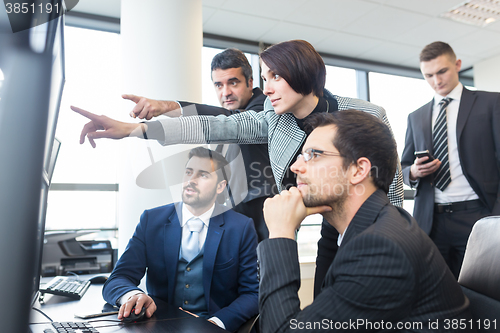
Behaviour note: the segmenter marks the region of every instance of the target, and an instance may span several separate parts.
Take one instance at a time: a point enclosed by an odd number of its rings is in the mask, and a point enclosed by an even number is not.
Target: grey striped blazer
[[[291,164],[293,159],[305,140],[307,134],[299,128],[293,115],[289,113],[281,115],[276,115],[268,97],[264,104],[264,111],[259,112],[247,111],[229,116],[222,115],[216,116],[206,116],[171,118],[166,118],[158,120],[162,125],[166,141],[160,143],[164,145],[181,144],[233,143],[242,144],[249,144],[268,143],[269,155],[272,169],[276,183],[280,189],[285,172]],[[335,99],[338,105],[338,110],[354,109],[367,112],[379,118],[390,127],[384,108],[363,100],[332,95],[329,91],[325,90],[325,96],[327,100]],[[404,194],[401,166],[398,159],[397,171],[389,190],[388,196],[392,204],[396,206],[402,206]],[[196,103],[183,108],[185,113],[196,114]]]

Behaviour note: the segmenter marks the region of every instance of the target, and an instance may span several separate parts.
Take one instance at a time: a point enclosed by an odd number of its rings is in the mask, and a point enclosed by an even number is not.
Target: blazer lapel
[[[181,208],[180,203],[176,203],[172,211],[165,224],[165,238],[164,248],[166,273],[168,284],[168,301],[171,305],[174,300],[175,285],[176,281],[177,268],[179,256],[180,246],[182,235],[182,230],[180,226],[180,220],[181,216],[178,216],[177,212],[181,215]]]
[[[306,136],[305,132],[302,131],[297,124],[293,115],[288,113],[277,117],[277,122],[271,139],[269,143],[270,149],[269,148],[271,165],[275,174],[275,178],[280,189],[280,187],[287,167],[301,146]]]
[[[218,250],[224,231],[223,227],[224,225],[223,210],[217,203],[210,221],[204,246],[203,265],[203,285],[205,293],[205,297],[207,306],[210,306],[210,289],[216,257]]]
[[[347,243],[353,238],[365,230],[375,222],[381,209],[385,206],[389,204],[389,200],[386,194],[381,190],[377,190],[365,201],[356,213],[345,232],[340,248]]]
[[[424,141],[424,147],[422,147],[426,149],[420,149],[420,147],[416,147],[420,150],[429,150],[429,152],[433,153],[433,147],[434,149],[432,134],[432,113],[434,102],[434,98],[432,101],[425,106],[424,112],[422,112],[421,117],[422,129]]]
[[[354,216],[346,230],[345,230],[343,239],[338,251],[343,251],[343,249],[348,242],[360,234],[374,223],[383,207],[390,204],[388,197],[382,190],[377,190],[364,202]],[[322,284],[322,287],[333,283],[335,276],[332,272],[334,265],[332,262],[328,271]]]
[[[473,105],[475,101],[476,97],[473,92],[470,91],[464,87],[462,93],[458,114],[457,125],[457,143],[459,144],[462,133],[468,118],[472,110]]]

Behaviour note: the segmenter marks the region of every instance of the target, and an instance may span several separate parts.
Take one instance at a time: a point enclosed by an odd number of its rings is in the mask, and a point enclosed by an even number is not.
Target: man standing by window
[[[435,42],[425,46],[420,55],[421,72],[436,94],[433,100],[409,115],[405,146],[401,162],[403,169],[404,182],[415,189],[414,216],[423,230],[428,233],[435,243],[455,276],[458,277],[462,263],[469,234],[475,222],[486,215],[500,215],[500,94],[481,91],[469,91],[459,81],[459,74],[461,63],[450,46],[442,42]],[[427,157],[415,158],[415,152],[426,150],[433,154],[434,161]]]

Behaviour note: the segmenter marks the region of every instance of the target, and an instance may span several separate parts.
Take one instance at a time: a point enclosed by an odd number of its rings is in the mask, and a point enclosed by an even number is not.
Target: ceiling
[[[468,68],[483,60],[500,55],[500,21],[494,22],[482,28],[441,18],[440,14],[464,2],[464,0],[224,0],[203,0],[203,31],[207,33],[270,44],[291,39],[303,39],[312,43],[318,51],[357,59],[415,68],[419,68],[418,53],[428,43],[439,40],[449,43],[463,62],[462,69]],[[72,11],[120,18],[120,0],[81,0]]]

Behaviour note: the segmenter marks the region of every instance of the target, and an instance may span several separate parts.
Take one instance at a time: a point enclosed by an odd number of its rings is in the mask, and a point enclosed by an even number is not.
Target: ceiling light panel
[[[447,18],[460,22],[483,27],[497,20],[500,20],[500,0],[470,0],[472,1],[467,1],[453,8],[445,13],[441,14],[441,16]]]

